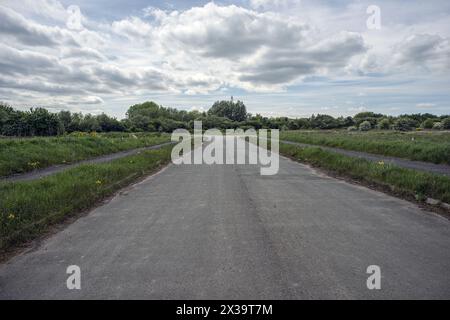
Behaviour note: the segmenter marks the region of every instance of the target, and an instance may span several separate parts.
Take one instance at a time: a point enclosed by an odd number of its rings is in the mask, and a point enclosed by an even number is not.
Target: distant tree
[[[310,120],[310,124],[312,128],[319,129],[331,129],[338,128],[339,126],[339,121],[334,118],[334,117],[327,115],[321,114],[316,115],[318,116],[312,116]]]
[[[312,126],[310,124],[310,120],[307,118],[298,118],[300,119],[296,119],[298,129],[308,129]]]
[[[422,123],[426,120],[428,119],[432,119],[436,118],[436,116],[432,114],[428,113],[420,114],[409,114],[400,115],[399,118],[405,118],[403,117],[409,118],[415,120],[418,124]]]
[[[143,131],[153,131],[159,129],[160,123],[154,121],[159,118],[160,114],[160,106],[155,103],[151,101],[149,102],[145,102],[141,104],[137,104],[130,107],[126,113],[127,117],[131,123],[133,128]]]
[[[88,114],[84,116],[80,123],[80,127],[81,131],[88,132],[97,132],[101,131],[101,128],[96,117],[90,114]]]
[[[251,117],[251,118],[243,122],[244,125],[251,127],[257,130],[263,128],[263,124],[261,120],[261,119],[253,117]]]
[[[378,123],[377,128],[378,126],[378,129],[382,130],[386,130],[390,129],[390,123],[389,119],[385,118],[381,119]]]
[[[60,134],[64,132],[64,127],[56,114],[51,113],[47,110],[43,108],[31,108],[28,115],[28,121],[31,135],[48,136]]]
[[[385,116],[382,114],[380,114],[372,112],[363,112],[356,114],[353,118],[355,124],[359,126],[362,122],[367,121],[369,121],[372,127],[375,127],[377,124],[379,119],[383,118]]]
[[[417,127],[417,123],[414,119],[407,117],[403,117],[405,116],[398,118],[394,123],[394,129],[400,131],[409,131]]]
[[[233,121],[239,121],[237,122],[245,121],[248,117],[247,113],[246,108],[243,102],[238,100],[237,102],[231,101],[216,101],[213,105],[208,111],[207,115],[213,115],[221,117],[225,117]]]
[[[435,122],[432,129],[435,130],[442,130],[443,128],[443,126],[441,122]]]
[[[352,117],[348,116],[349,117],[340,117],[337,119],[339,123],[339,127],[348,128],[346,127],[354,126],[355,124],[355,122]]]
[[[187,125],[183,122],[175,120],[168,118],[159,118],[158,121],[159,119],[158,131],[163,132],[168,132],[170,133],[177,129],[185,128],[186,126]]]
[[[450,130],[450,117],[448,117],[442,120],[442,125],[443,129],[448,130]]]
[[[124,131],[133,131],[133,126],[131,122],[128,118],[124,118],[126,119],[121,119],[120,122],[124,129]]]
[[[101,131],[105,132],[116,131],[124,131],[125,129],[121,122],[119,122],[116,118],[110,117],[103,113],[96,117]]]
[[[292,119],[288,119],[287,125],[287,129],[290,130],[296,130],[300,129],[298,125],[298,122]]]
[[[434,124],[436,121],[433,119],[431,118],[427,118],[429,119],[424,120],[421,125],[422,128],[427,129],[432,129]]]
[[[194,111],[190,111],[186,116],[186,118],[189,120],[187,121],[194,120],[201,118],[203,116],[202,113],[197,110],[192,110]]]
[[[369,131],[372,127],[371,123],[370,122],[366,120],[367,121],[363,121],[359,126],[359,130],[362,131]]]
[[[159,110],[160,112],[160,106],[154,102],[153,101],[149,101],[141,104],[137,104],[130,107],[126,113],[129,118],[132,118],[137,115],[144,116],[151,118],[158,118],[160,115]]]
[[[10,131],[11,122],[11,118],[15,111],[12,107],[5,103],[1,102],[0,103],[0,135],[8,135],[7,132]]]
[[[71,120],[66,130],[68,132],[82,131],[81,124],[82,121],[84,117],[83,116],[81,113],[73,113],[71,116]]]
[[[17,136],[48,135],[56,135],[66,132],[83,131],[87,132],[94,131],[108,132],[113,131],[149,131],[170,132],[178,128],[192,129],[195,120],[202,120],[204,129],[213,128],[225,129],[244,128],[262,128],[286,130],[311,129],[326,129],[347,128],[351,131],[358,127],[362,130],[368,130],[372,128],[389,129],[391,126],[398,130],[410,130],[418,127],[438,129],[450,129],[450,119],[449,115],[437,116],[428,113],[424,114],[403,115],[398,117],[387,116],[371,112],[363,112],[351,117],[342,117],[335,118],[329,115],[321,114],[313,115],[309,118],[265,117],[259,114],[253,115],[247,113],[244,103],[240,101],[216,101],[208,112],[179,110],[173,108],[161,106],[151,101],[131,106],[126,113],[126,119],[118,120],[105,114],[94,115],[61,111],[56,114],[42,108],[37,108],[26,111],[17,110],[6,104],[0,102],[0,135]]]
[[[72,116],[70,111],[60,111],[57,116],[58,116],[59,120],[64,127],[65,131],[71,132],[69,130],[70,124],[72,120]]]

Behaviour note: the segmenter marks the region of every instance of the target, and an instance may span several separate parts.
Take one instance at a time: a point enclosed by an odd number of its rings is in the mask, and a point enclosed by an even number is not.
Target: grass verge
[[[307,144],[335,147],[344,149],[384,155],[428,162],[450,164],[450,132],[411,132],[407,133],[387,131],[365,132],[325,131],[321,132],[315,131],[286,131],[280,133],[280,139]]]
[[[141,153],[102,164],[83,165],[42,179],[28,182],[10,182],[0,183],[0,250],[4,251],[10,247],[32,239],[48,231],[50,226],[91,207],[99,201],[111,195],[116,191],[143,176],[155,171],[170,161],[172,146],[167,146],[157,150],[142,151]]]
[[[449,177],[402,168],[381,162],[373,162],[359,158],[355,158],[326,151],[318,147],[308,147],[304,148],[288,144],[280,143],[280,153],[293,159],[302,162],[308,163],[316,167],[319,167],[337,174],[338,175],[351,178],[383,189],[387,188],[394,193],[409,198],[413,198],[418,201],[423,201],[428,197],[448,203],[450,203],[450,179]]]
[[[8,138],[0,139],[0,177],[20,173],[28,172],[38,168],[43,168],[57,164],[66,164],[83,160],[98,156],[126,150],[155,145],[170,141],[170,136],[165,134],[156,134],[152,133],[140,134],[119,133],[99,134],[86,134],[80,133],[77,135],[71,135],[56,137],[12,138]]]

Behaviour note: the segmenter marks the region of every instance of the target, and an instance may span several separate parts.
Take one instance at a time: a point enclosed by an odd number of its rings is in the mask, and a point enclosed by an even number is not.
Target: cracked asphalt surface
[[[306,166],[281,157],[278,175],[260,176],[259,165],[171,165],[161,172],[123,191],[111,200],[40,243],[37,247],[17,256],[0,266],[0,299],[9,299],[244,299],[450,299],[450,220],[422,210],[413,204],[366,188],[328,177]],[[81,269],[81,290],[68,290],[66,286],[66,267],[77,264]],[[381,290],[367,290],[368,265],[378,265],[381,269]]]

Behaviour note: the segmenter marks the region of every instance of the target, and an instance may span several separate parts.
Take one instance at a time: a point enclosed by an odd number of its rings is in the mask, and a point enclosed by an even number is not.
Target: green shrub
[[[435,130],[442,130],[443,128],[443,126],[441,122],[438,122],[434,123],[434,124],[432,129]]]
[[[378,128],[381,130],[386,130],[390,129],[390,121],[387,119],[385,118],[381,120],[378,124]]]
[[[435,122],[435,120],[431,119],[427,119],[422,123],[421,127],[425,129],[432,129]]]
[[[397,119],[394,123],[394,129],[400,131],[410,131],[415,128],[417,124],[413,119],[405,117],[404,117]]]
[[[442,122],[442,125],[443,129],[448,130],[450,130],[450,117],[445,118]]]
[[[372,127],[371,123],[368,121],[363,121],[359,126],[359,130],[362,131],[369,131]]]

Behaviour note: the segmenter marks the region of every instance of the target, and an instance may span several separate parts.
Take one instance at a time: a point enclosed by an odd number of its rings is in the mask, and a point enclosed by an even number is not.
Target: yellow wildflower
[[[36,162],[28,162],[28,165],[34,168],[35,168],[39,165],[39,161],[34,161]]]

